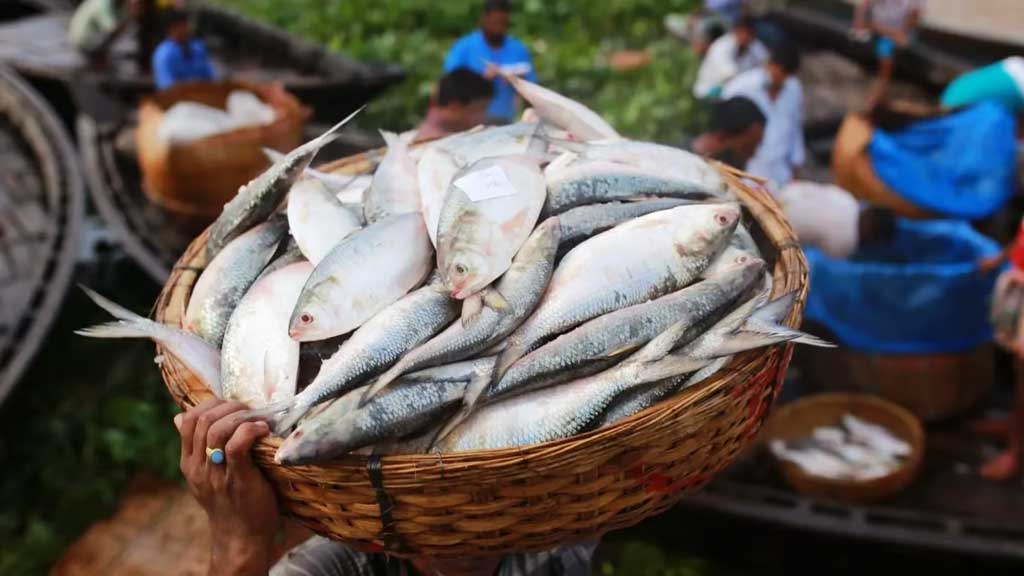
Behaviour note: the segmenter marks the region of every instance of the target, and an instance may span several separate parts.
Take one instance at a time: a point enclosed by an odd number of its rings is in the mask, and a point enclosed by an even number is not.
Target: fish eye
[[[461,276],[461,275],[465,275],[468,271],[467,267],[465,265],[461,264],[456,264],[454,267],[455,273]]]
[[[720,225],[724,226],[728,224],[729,220],[726,216],[722,214],[718,214],[715,218],[716,222]]]
[[[748,256],[744,255],[737,258],[737,262],[741,264],[745,263],[749,260]]]
[[[313,323],[314,317],[309,313],[304,313],[300,315],[299,319],[302,324],[307,325]]]

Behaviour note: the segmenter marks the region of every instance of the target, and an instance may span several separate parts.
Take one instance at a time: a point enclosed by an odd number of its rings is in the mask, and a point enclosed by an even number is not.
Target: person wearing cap
[[[184,10],[168,9],[164,15],[166,37],[157,47],[152,56],[152,70],[157,88],[162,91],[180,82],[197,81],[211,81],[216,79],[204,42],[193,37],[189,16]]]
[[[516,117],[516,94],[514,88],[501,75],[506,74],[523,77],[533,82],[537,79],[529,52],[522,42],[508,34],[511,15],[511,3],[507,0],[484,0],[479,29],[459,39],[450,50],[444,62],[444,71],[448,73],[460,68],[466,68],[479,74],[494,84],[494,96],[488,108],[488,118],[491,123],[511,123]]]

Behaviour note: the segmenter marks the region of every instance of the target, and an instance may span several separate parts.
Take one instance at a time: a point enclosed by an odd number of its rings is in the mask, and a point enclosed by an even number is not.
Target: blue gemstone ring
[[[219,465],[223,464],[225,461],[225,452],[221,449],[213,449],[208,447],[206,449],[206,453],[209,460],[212,464]]]

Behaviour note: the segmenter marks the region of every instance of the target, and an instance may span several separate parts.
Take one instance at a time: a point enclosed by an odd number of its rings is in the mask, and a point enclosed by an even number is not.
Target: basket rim
[[[760,373],[776,358],[776,348],[787,356],[793,345],[788,344],[740,353],[714,376],[641,412],[603,428],[544,443],[516,447],[442,454],[406,454],[377,456],[386,475],[392,479],[405,473],[450,475],[484,466],[493,471],[506,470],[510,472],[568,453],[591,451],[599,453],[606,440],[622,435],[640,433],[683,412],[700,406],[726,388],[734,388],[747,380],[747,376]],[[778,205],[767,190],[745,172],[716,161],[710,161],[766,235],[777,252],[775,256],[773,298],[797,290],[796,301],[784,324],[798,328],[806,301],[808,286],[808,265],[796,236]],[[155,316],[158,321],[181,327],[184,307],[199,274],[206,264],[204,248],[209,229],[195,238],[175,265],[155,304]],[[316,464],[284,467],[273,461],[273,455],[284,440],[272,435],[258,441],[255,450],[258,463],[286,468],[290,473],[316,480],[318,471],[341,468],[365,470],[370,456],[348,454]],[[188,372],[160,345],[157,351],[172,359],[160,364],[165,384],[177,404],[183,408],[213,397],[209,390],[182,390],[172,383],[177,372]],[[354,167],[365,167],[383,153],[377,149],[327,163],[321,167],[326,171],[344,173]],[[175,321],[167,322],[170,303],[177,298],[181,300]],[[767,235],[771,227],[778,241]],[[749,178],[756,185],[747,185],[742,180]]]

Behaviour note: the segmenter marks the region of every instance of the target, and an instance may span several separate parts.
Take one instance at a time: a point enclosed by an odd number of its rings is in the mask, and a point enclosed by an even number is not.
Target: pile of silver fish
[[[208,263],[193,287],[182,330],[148,321],[93,293],[92,297],[119,321],[80,331],[90,337],[143,337],[155,339],[220,397],[245,402],[285,440],[276,457],[283,464],[310,463],[357,451],[392,454],[496,449],[552,441],[618,422],[716,373],[738,352],[790,341],[824,346],[829,344],[780,324],[793,305],[792,293],[771,301],[771,275],[743,221],[742,209],[718,172],[700,157],[676,148],[623,138],[591,109],[540,86],[515,77],[509,79],[540,120],[476,129],[413,147],[398,135],[384,134],[387,146],[371,176],[348,178],[309,169],[316,154],[349,119],[286,155],[270,154],[272,167],[239,190],[210,229],[206,250]]]
[[[912,452],[912,447],[883,426],[867,422],[851,414],[844,414],[839,426],[824,426],[814,429],[810,437],[794,441],[773,440],[770,444],[770,450],[776,458],[793,463],[807,474],[830,479],[868,481],[885,477],[902,467]]]

